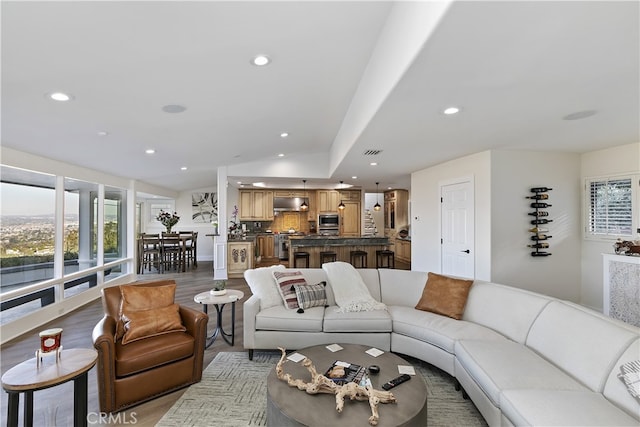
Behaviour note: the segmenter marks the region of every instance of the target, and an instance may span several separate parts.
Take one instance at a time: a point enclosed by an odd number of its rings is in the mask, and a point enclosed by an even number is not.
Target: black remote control
[[[383,390],[390,390],[390,389],[411,379],[411,376],[407,374],[403,374],[399,376],[382,385]]]

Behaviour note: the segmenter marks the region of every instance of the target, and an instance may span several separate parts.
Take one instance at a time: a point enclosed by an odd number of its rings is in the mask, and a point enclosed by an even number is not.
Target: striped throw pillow
[[[304,277],[300,271],[274,271],[273,276],[276,281],[279,292],[284,302],[286,308],[291,309],[298,309],[299,307],[294,285],[306,285],[307,283]]]
[[[304,312],[302,310],[317,306],[325,306],[327,303],[327,299],[325,289],[326,283],[324,281],[314,285],[302,284],[298,284],[294,285],[295,292],[300,310],[297,312]]]

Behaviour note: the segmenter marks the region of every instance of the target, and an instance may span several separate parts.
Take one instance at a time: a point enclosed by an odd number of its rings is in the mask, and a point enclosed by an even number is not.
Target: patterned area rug
[[[247,352],[224,352],[218,354],[204,372],[201,383],[192,385],[156,425],[161,427],[194,426],[238,427],[243,426],[266,426],[266,378],[279,359],[280,352],[255,352],[253,361],[248,360]],[[453,378],[441,370],[414,358],[405,357],[426,380],[428,392],[428,426],[486,426],[486,423],[471,401],[462,399],[461,392],[455,392]]]

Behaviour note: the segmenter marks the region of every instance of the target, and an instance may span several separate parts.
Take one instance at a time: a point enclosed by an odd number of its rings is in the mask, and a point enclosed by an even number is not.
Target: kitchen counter
[[[323,236],[317,235],[299,236],[301,235],[292,235],[289,239],[289,263],[290,267],[296,267],[294,264],[294,253],[298,251],[308,252],[310,254],[309,263],[309,268],[320,268],[320,252],[329,251],[336,252],[337,261],[350,262],[350,251],[359,250],[367,252],[367,268],[376,268],[376,250],[388,249],[391,244],[388,237],[372,237],[368,236],[356,237]]]

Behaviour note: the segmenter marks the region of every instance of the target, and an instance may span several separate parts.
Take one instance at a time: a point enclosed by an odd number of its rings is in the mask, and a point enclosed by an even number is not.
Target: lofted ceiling
[[[233,186],[262,182],[271,187],[291,187],[322,188],[335,187],[339,181],[367,189],[409,188],[411,172],[486,149],[546,150],[578,153],[640,141],[640,9],[637,1],[394,2],[222,1],[37,2],[3,1],[1,5],[2,67],[2,146],[179,191],[211,187],[217,180],[217,167],[226,166]],[[249,63],[256,54],[268,54],[272,63],[261,68]],[[46,96],[58,90],[73,95],[71,102],[56,102]],[[181,113],[166,113],[162,107],[175,105],[187,108]],[[455,104],[462,112],[448,116],[441,111]],[[574,114],[589,116],[567,121]]]

